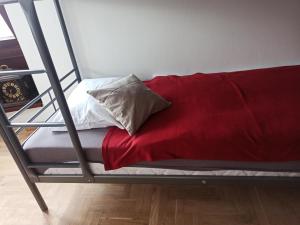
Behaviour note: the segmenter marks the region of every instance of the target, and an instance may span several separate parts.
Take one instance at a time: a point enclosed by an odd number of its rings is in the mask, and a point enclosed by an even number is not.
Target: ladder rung
[[[0,0],[0,5],[10,4],[14,3],[18,3],[18,0]]]
[[[17,0],[0,0],[0,5],[11,4],[20,2]],[[36,1],[40,1],[38,0],[33,0]]]
[[[58,123],[48,122],[46,123],[11,123],[11,124],[7,126],[10,127],[63,127],[66,125],[63,123]]]
[[[44,70],[1,70],[0,73],[0,77],[11,76],[22,76],[34,74],[42,74],[47,72]]]
[[[30,169],[35,168],[79,168],[80,166],[80,164],[78,163],[29,163],[27,166],[27,168],[32,168]]]

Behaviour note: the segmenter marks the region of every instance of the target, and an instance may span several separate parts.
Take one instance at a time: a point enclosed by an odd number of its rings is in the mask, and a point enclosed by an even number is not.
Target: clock
[[[1,89],[2,95],[6,103],[18,102],[26,100],[21,90],[22,88],[18,83],[16,80],[10,80],[12,81],[7,81],[2,83],[2,85]]]
[[[34,98],[39,95],[37,88],[31,75],[27,75],[22,77],[18,76],[0,77],[0,103],[3,107],[6,112],[9,112],[18,110],[21,108]],[[17,39],[15,37],[14,39],[2,40],[0,42],[0,70],[28,70],[28,66],[23,53]],[[3,7],[0,7],[0,17],[2,16],[5,22],[10,28],[13,33],[13,30],[7,15]],[[43,105],[41,99],[31,106],[34,107],[40,107]]]
[[[31,75],[27,75],[20,78],[16,77],[11,78],[7,79],[0,79],[0,102],[3,106],[6,112],[16,111],[25,105],[31,100],[37,96],[38,96],[38,92],[34,82]],[[38,107],[42,106],[42,102],[43,101],[39,100],[31,107]],[[3,66],[1,66],[2,70],[8,68],[3,68]]]

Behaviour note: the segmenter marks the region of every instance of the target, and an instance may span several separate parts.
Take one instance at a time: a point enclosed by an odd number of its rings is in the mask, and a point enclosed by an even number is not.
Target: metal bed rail
[[[52,87],[50,87],[44,91],[40,94],[30,101],[15,113],[10,117],[9,116],[9,121],[11,121],[15,119],[23,113],[24,113],[26,109],[28,109],[32,106],[43,97],[47,94],[49,94],[51,96],[50,91],[52,90]],[[72,74],[75,70],[73,69],[70,71],[59,80],[61,82],[63,81]],[[72,80],[72,85],[77,81],[77,77],[73,82]],[[68,85],[68,88],[64,89],[64,92],[70,88]],[[52,97],[50,97],[50,98],[51,99]],[[28,71],[30,71],[29,69]],[[1,71],[0,73],[1,75]]]
[[[47,212],[48,208],[36,185],[35,182],[36,182],[38,178],[36,178],[35,174],[32,174],[32,170],[30,170],[26,169],[24,164],[21,160],[16,151],[16,149],[14,145],[13,147],[12,141],[9,136],[9,130],[8,130],[4,128],[1,123],[0,129],[0,133],[7,147],[23,177],[26,183],[36,200],[40,208],[43,212]],[[0,114],[4,111],[0,110]],[[1,114],[0,119],[2,115]]]
[[[10,4],[19,3],[19,0],[0,0],[0,5],[5,5]],[[32,1],[43,1],[41,0],[29,0]]]
[[[35,184],[39,179],[36,168],[81,168],[83,179],[87,182],[94,182],[94,178],[91,172],[84,155],[80,141],[65,98],[64,92],[77,82],[81,81],[80,75],[75,57],[60,6],[59,1],[54,1],[54,3],[64,37],[69,53],[70,59],[74,68],[60,79],[59,78],[48,48],[37,14],[36,9],[34,4],[34,0],[0,0],[0,5],[8,4],[19,3],[24,13],[44,65],[45,70],[26,70],[0,71],[0,79],[7,79],[14,78],[31,74],[47,74],[51,87],[46,90],[29,102],[17,112],[8,119],[2,106],[0,108],[0,133],[31,191],[35,197],[41,209],[46,212],[47,207],[38,190]],[[58,126],[66,126],[74,148],[79,163],[34,163],[30,162],[22,147],[22,146],[16,134],[20,132],[26,127],[55,127]],[[50,101],[26,122],[22,123],[11,122],[47,94],[49,95]],[[53,104],[55,113],[59,108],[65,123],[52,123],[47,120],[41,123],[33,121],[47,109]],[[74,72],[77,77],[66,88],[62,89],[61,82]],[[53,92],[55,97],[52,97],[51,92]],[[55,107],[55,102],[57,103],[58,107]],[[16,126],[20,129],[15,130]]]
[[[54,103],[56,100],[56,98],[54,98],[50,97],[50,101],[37,112],[28,120],[24,123],[10,123],[10,127],[20,127],[17,131],[16,129],[16,134],[18,134],[24,129],[22,128],[31,127],[64,127],[67,125],[64,123],[53,123],[49,122],[41,123],[31,123],[47,109],[52,105],[54,106],[54,112],[50,115],[48,117],[46,120],[46,121],[52,117],[58,110],[58,108],[57,110]],[[77,79],[75,79],[65,88],[63,89],[64,93],[66,91],[77,82]],[[49,94],[50,96],[52,95],[50,94]]]
[[[112,174],[108,175],[102,174],[104,175],[95,175],[95,183],[113,183],[118,184],[122,183],[131,184],[170,184],[183,185],[187,184],[200,185],[198,184],[207,185],[213,185],[236,184],[240,185],[259,184],[270,185],[274,184],[289,185],[293,185],[298,187],[300,184],[300,177],[285,177],[259,176],[255,177],[239,176],[226,176],[184,175],[141,175],[136,175],[122,174],[114,175]],[[84,176],[78,175],[60,174],[62,175],[39,175],[39,182],[56,183],[85,183]]]
[[[3,81],[14,79],[15,79],[31,74],[29,75],[38,74],[42,74],[46,72],[45,70],[1,70],[0,73],[0,80]]]
[[[45,70],[31,70],[9,71],[1,71],[1,77],[10,76],[22,76],[30,74],[34,74],[47,73],[51,86],[41,94],[28,103],[12,116],[8,120],[2,108],[1,117],[4,117],[1,121],[1,126],[6,130],[7,130],[9,141],[16,142],[16,146],[20,144],[13,127],[20,127],[17,131],[19,133],[24,127],[49,127],[66,126],[72,142],[83,174],[87,181],[91,182],[93,179],[82,150],[81,144],[64,95],[64,91],[68,89],[77,82],[81,80],[75,58],[65,26],[62,29],[68,48],[73,66],[73,69],[60,79],[59,79],[53,62],[38,18],[33,0],[20,0],[16,1],[0,1],[1,4],[19,3],[25,15],[45,68]],[[25,123],[11,123],[10,121],[17,118],[20,115],[27,109],[47,94],[51,95],[49,91],[53,91],[55,98],[52,98],[49,103],[34,115]],[[48,123],[50,122],[41,123],[31,122],[52,104],[55,102],[56,101],[63,117],[65,123]],[[63,90],[61,86],[61,82],[74,72],[76,75],[76,79],[74,80]],[[25,153],[19,150],[18,154],[26,168],[28,162]],[[59,5],[59,1],[55,2],[56,9],[60,10],[57,13],[59,17],[63,16],[62,15]],[[64,24],[63,18],[60,19],[60,24]],[[33,175],[34,172],[30,171]]]
[[[59,1],[60,0],[54,0],[54,3],[60,24],[67,47],[70,57],[72,64],[73,64],[75,73],[78,81],[80,82],[81,80],[81,78],[77,64],[76,58],[71,44],[70,37],[69,37],[67,29],[62,11]]]
[[[4,77],[5,75],[5,77],[12,76],[22,76],[36,74],[43,74],[47,72],[44,70],[3,70],[1,71],[0,72],[0,78]]]
[[[82,172],[88,183],[93,181],[93,177],[88,166],[87,162],[83,153],[82,147],[69,109],[56,71],[52,58],[39,21],[33,0],[18,0],[24,13],[35,41],[45,68],[52,88],[54,93],[61,112],[63,117],[69,134],[74,147],[74,150],[76,154],[81,167]],[[77,68],[77,65],[73,65],[73,68]],[[66,43],[69,40],[65,39]]]
[[[54,109],[54,112],[45,120],[47,120],[53,116],[58,110],[58,109],[55,105],[56,98],[55,97],[53,98],[51,94],[52,87],[50,87],[43,92],[30,101],[15,113],[8,119],[10,122],[10,127],[21,127],[15,131],[17,135],[24,130],[25,127],[42,127],[46,126],[51,127],[51,124],[47,123],[46,125],[41,124],[43,123],[33,124],[32,122],[41,115],[46,110],[52,105]],[[38,111],[31,116],[25,123],[12,123],[12,121],[16,119],[20,116],[28,109],[47,94],[49,95],[50,101],[45,105]],[[63,89],[63,92],[65,92],[76,83],[78,82],[77,78],[75,78],[67,87]],[[61,78],[60,81],[61,82],[63,81],[72,74],[75,70],[73,69],[70,71]],[[56,124],[52,123],[53,127],[60,126],[65,126],[65,124],[61,125],[62,124]]]

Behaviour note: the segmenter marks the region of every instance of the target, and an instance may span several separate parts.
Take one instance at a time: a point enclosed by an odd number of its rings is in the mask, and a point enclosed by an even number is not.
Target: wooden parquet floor
[[[186,186],[164,185],[137,185],[81,184],[42,184],[38,185],[49,207],[49,214],[43,214],[40,210],[4,145],[0,141],[0,225],[44,225],[48,224],[55,225],[300,225],[300,187],[274,186],[241,186],[237,185],[225,186]]]

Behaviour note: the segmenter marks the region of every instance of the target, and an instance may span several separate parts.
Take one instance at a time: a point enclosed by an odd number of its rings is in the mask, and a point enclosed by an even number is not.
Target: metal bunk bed
[[[80,75],[75,57],[67,30],[59,0],[53,0],[56,8],[57,13],[73,67],[74,68],[60,79],[59,79],[53,62],[35,9],[34,0],[0,0],[0,4],[6,4],[19,3],[25,15],[44,65],[45,70],[27,70],[5,71],[0,72],[0,79],[9,76],[22,76],[30,74],[40,76],[43,74],[47,74],[51,85],[48,89],[32,100],[12,116],[8,119],[2,106],[0,110],[0,133],[21,173],[34,196],[42,211],[47,212],[47,206],[38,189],[36,183],[42,182],[49,183],[156,183],[197,184],[233,182],[245,183],[250,182],[258,182],[295,183],[299,184],[300,177],[270,177],[263,176],[259,177],[239,176],[222,176],[166,175],[105,175],[93,175],[83,152],[81,144],[65,98],[64,92],[76,83],[81,81]],[[34,163],[29,161],[18,138],[17,134],[27,127],[57,127],[59,126],[66,126],[72,142],[76,155],[78,159],[78,163]],[[25,123],[17,123],[11,122],[44,96],[49,95],[52,90],[55,94],[55,98],[50,98],[50,102],[42,108]],[[64,119],[65,123],[54,123],[48,122],[40,123],[32,122],[54,102],[57,101],[60,110]],[[82,175],[46,175],[38,173],[34,170],[42,168],[81,168]],[[61,86],[61,82],[74,73],[76,78],[63,90]]]

